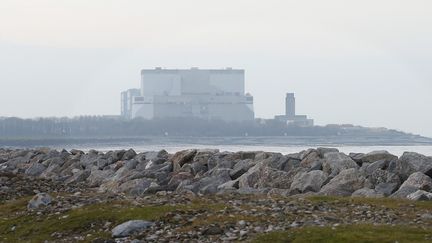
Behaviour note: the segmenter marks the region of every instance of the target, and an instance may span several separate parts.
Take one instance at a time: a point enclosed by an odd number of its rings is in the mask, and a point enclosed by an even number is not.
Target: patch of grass
[[[280,242],[306,243],[313,242],[330,242],[334,243],[357,242],[379,242],[383,243],[388,242],[397,242],[401,243],[406,242],[430,242],[432,239],[432,234],[429,229],[425,229],[402,226],[388,226],[358,225],[351,225],[349,226],[341,226],[334,229],[330,227],[309,227],[282,232],[274,232],[258,236],[253,242],[269,242],[273,243]]]
[[[204,226],[212,224],[223,225],[235,225],[238,221],[243,220],[247,222],[266,222],[271,221],[272,217],[262,216],[258,216],[244,215],[234,214],[232,215],[212,215],[208,216],[200,217],[194,220],[191,224],[187,225],[185,225],[178,230],[181,232],[187,232],[197,227]]]
[[[110,202],[112,203],[97,204],[86,206],[82,208],[72,210],[66,213],[57,215],[23,215],[4,217],[0,218],[0,242],[43,242],[47,240],[53,239],[52,233],[60,233],[64,236],[77,235],[85,235],[90,234],[93,236],[85,240],[89,241],[99,236],[110,237],[110,232],[105,232],[100,230],[106,222],[111,222],[110,228],[129,220],[140,219],[154,221],[169,212],[177,210],[206,209],[211,210],[211,208],[220,208],[223,206],[215,205],[201,204],[198,202],[188,205],[172,206],[168,205],[160,206],[133,206],[126,202]],[[2,210],[13,206],[9,205],[2,205]],[[15,225],[15,231],[11,230]],[[23,208],[19,205],[18,208]]]
[[[33,197],[31,196],[26,196],[28,197],[23,197],[19,199],[11,201],[5,202],[0,203],[0,218],[4,218],[14,214],[17,213],[21,212],[24,210],[26,210],[28,201]]]
[[[415,208],[432,210],[432,202],[428,201],[421,201],[417,202],[404,199],[386,198],[376,198],[354,197],[343,197],[321,196],[311,196],[311,197],[306,198],[314,203],[318,203],[323,202],[335,204],[341,203],[346,204],[365,204],[373,206],[383,206],[387,208],[396,209],[402,207],[410,207],[413,205]]]

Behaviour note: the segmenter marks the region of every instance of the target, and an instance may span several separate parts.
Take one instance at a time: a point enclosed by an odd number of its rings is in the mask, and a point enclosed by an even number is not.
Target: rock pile
[[[92,150],[86,153],[78,150],[60,151],[49,149],[16,150],[0,149],[0,180],[0,195],[9,189],[5,183],[9,178],[3,175],[26,175],[36,179],[47,179],[63,186],[83,185],[94,188],[101,192],[124,193],[135,196],[170,191],[198,194],[258,194],[281,195],[311,194],[324,195],[405,198],[416,200],[429,200],[432,196],[432,158],[414,152],[406,152],[400,158],[385,151],[376,151],[366,154],[352,153],[348,155],[331,148],[319,148],[302,151],[298,153],[285,155],[279,153],[259,152],[222,152],[218,150],[186,150],[171,154],[165,151],[136,153],[133,149],[104,152]]]

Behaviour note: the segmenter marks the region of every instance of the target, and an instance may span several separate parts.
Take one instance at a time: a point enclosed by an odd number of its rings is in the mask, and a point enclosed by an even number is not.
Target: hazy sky
[[[187,68],[194,66],[205,68],[233,67],[246,69],[246,90],[255,96],[255,116],[269,118],[284,112],[284,97],[286,92],[296,92],[297,110],[314,118],[317,124],[344,123],[393,128],[432,137],[432,0],[268,0],[264,1],[246,0],[154,0],[0,0],[0,116],[34,117],[39,116],[70,116],[90,114],[118,114],[120,110],[120,91],[139,86],[140,69],[160,66],[168,68]]]

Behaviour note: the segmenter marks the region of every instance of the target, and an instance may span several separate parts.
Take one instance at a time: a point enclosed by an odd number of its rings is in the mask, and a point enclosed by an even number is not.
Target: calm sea
[[[94,149],[105,152],[110,150],[127,149],[131,148],[138,152],[151,151],[158,151],[163,149],[171,153],[187,149],[218,149],[221,151],[257,151],[278,152],[284,154],[299,152],[308,148],[327,147],[338,148],[341,152],[348,153],[352,152],[363,153],[379,150],[386,150],[395,155],[399,156],[408,151],[420,153],[428,156],[432,156],[432,144],[425,144],[383,141],[330,141],[313,141],[297,139],[286,140],[282,140],[267,138],[263,139],[251,138],[246,139],[244,138],[239,139],[235,138],[177,138],[173,139],[150,139],[139,141],[123,141],[98,143],[98,142],[58,145],[50,146],[60,149],[64,148],[69,149],[75,148],[87,151],[90,149]]]

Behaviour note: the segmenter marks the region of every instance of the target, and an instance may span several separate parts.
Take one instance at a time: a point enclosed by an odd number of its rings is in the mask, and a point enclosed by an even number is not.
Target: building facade
[[[132,109],[134,98],[141,95],[140,89],[130,89],[121,93],[121,115],[123,118],[130,119],[132,118]]]
[[[296,103],[295,94],[293,93],[288,93],[286,94],[285,103],[285,115],[281,115],[275,116],[276,121],[277,120],[282,121],[287,123],[287,125],[291,125],[307,127],[315,125],[314,124],[314,120],[312,119],[307,119],[309,118],[305,115],[297,115],[296,112]]]
[[[141,88],[139,94],[134,96],[131,101],[130,118],[142,117],[146,119],[179,117],[186,118],[191,117],[209,120],[215,119],[227,121],[246,121],[254,119],[253,98],[250,94],[245,94],[245,81],[244,70],[234,69],[229,68],[223,69],[200,69],[196,68],[186,69],[168,69],[156,68],[154,69],[145,69],[141,71]],[[127,97],[124,101],[122,93],[122,103],[129,101]],[[130,108],[126,105],[121,105],[126,107]]]

